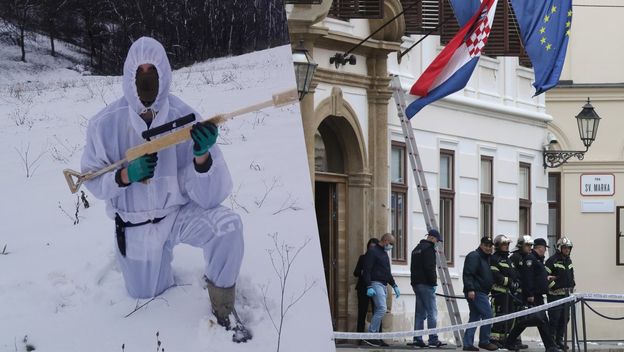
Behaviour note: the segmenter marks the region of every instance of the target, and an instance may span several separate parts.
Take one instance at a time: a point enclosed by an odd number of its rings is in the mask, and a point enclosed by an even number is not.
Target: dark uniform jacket
[[[389,284],[394,287],[396,284],[391,273],[390,259],[383,247],[378,244],[367,251],[363,260],[362,280],[365,287],[370,287],[372,281],[378,281],[385,285]]]
[[[363,282],[362,274],[363,268],[363,264],[365,256],[365,254],[363,254],[359,256],[356,266],[354,270],[353,275],[358,278],[356,285],[356,290],[365,289],[366,287]]]
[[[547,293],[548,287],[547,271],[545,269],[543,262],[538,259],[538,255],[533,251],[527,254],[525,254],[520,251],[516,251],[514,254],[514,259],[518,258],[516,254],[520,257],[518,264],[518,271],[520,279],[522,291],[522,294],[525,300],[529,297],[534,297],[534,303],[538,305],[543,303],[542,295]]]
[[[513,282],[518,282],[519,280],[517,271],[509,255],[509,252],[496,251],[490,258],[490,267],[492,271],[494,282],[492,289],[492,294],[508,292]]]
[[[549,274],[557,277],[554,281],[550,282],[548,294],[555,295],[567,295],[567,289],[571,289],[575,287],[573,266],[570,256],[565,256],[559,251],[558,251],[546,261],[546,270]]]
[[[411,285],[422,284],[433,286],[437,286],[436,255],[435,246],[433,242],[425,240],[421,240],[419,244],[414,249],[411,254]]]
[[[469,253],[466,257],[463,270],[463,281],[464,287],[463,292],[475,291],[489,294],[490,291],[494,282],[493,276],[490,267],[490,255],[482,251],[480,247]]]

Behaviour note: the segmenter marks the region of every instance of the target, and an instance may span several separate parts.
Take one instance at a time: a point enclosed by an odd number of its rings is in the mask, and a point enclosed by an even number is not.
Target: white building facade
[[[325,1],[319,5],[297,5],[289,10],[289,25],[293,44],[302,39],[320,67],[313,82],[314,89],[302,102],[302,113],[312,177],[314,181],[321,242],[326,237],[323,251],[335,329],[354,331],[356,314],[355,278],[351,274],[367,240],[392,231],[396,237],[392,269],[402,293],[401,297],[390,304],[390,312],[384,321],[384,331],[411,330],[414,322],[414,298],[410,284],[410,253],[427,232],[405,148],[404,139],[388,85],[390,74],[398,75],[406,92],[442,48],[438,34],[428,37],[398,62],[397,53],[410,47],[420,36],[403,36],[404,22],[400,19],[354,51],[357,64],[336,67],[328,60],[336,53],[348,50],[401,10],[400,1],[385,1],[385,21],[360,19],[342,20],[326,16],[331,2]],[[548,176],[542,166],[542,150],[551,116],[545,113],[545,96],[533,97],[533,70],[519,65],[518,58],[483,56],[467,87],[461,91],[426,107],[411,120],[436,213],[439,222],[456,294],[462,295],[461,275],[465,256],[477,247],[483,234],[493,235],[504,234],[515,240],[520,233],[546,238],[548,223]],[[451,324],[442,299],[438,303],[440,327]],[[464,301],[459,301],[463,320],[467,321],[468,309]]]

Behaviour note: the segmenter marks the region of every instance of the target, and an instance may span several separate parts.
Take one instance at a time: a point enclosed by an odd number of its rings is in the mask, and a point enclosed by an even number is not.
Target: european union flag
[[[570,32],[572,16],[572,0],[511,0],[511,4],[516,15],[524,47],[534,67],[536,96],[557,85],[564,63]]]

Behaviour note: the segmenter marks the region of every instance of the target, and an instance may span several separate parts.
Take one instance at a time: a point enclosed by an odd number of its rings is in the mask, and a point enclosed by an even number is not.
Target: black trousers
[[[367,288],[365,287],[363,288],[357,289],[358,306],[357,325],[357,332],[366,332],[365,328],[366,316],[368,311],[369,303],[372,307],[373,312],[375,308],[374,302],[371,298],[366,295]],[[382,332],[381,326],[380,324],[380,328],[379,332]]]
[[[500,292],[493,292],[492,295],[492,308],[494,317],[501,316],[510,313],[514,311],[513,307],[514,307],[513,301],[509,294]],[[491,332],[491,338],[498,341],[504,341],[506,337],[507,333],[513,326],[514,320],[508,320],[506,321],[500,322],[493,324]]]
[[[506,340],[508,344],[513,344],[524,330],[528,327],[533,326],[537,327],[539,333],[542,341],[546,349],[556,346],[552,335],[550,334],[548,320],[544,311],[538,314],[532,314],[523,319],[521,318],[517,319],[515,325],[511,330]],[[535,295],[533,305],[538,306],[544,304],[543,296],[539,295]]]
[[[566,331],[570,316],[569,308],[570,309],[569,304],[564,304],[553,308],[548,310],[549,320],[549,330],[554,339],[557,344],[564,344],[563,339]],[[564,295],[547,295],[548,302],[552,302],[567,297]]]

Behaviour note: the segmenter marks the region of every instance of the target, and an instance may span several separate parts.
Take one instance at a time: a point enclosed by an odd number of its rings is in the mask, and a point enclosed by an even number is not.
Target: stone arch
[[[336,134],[341,144],[340,146],[344,154],[345,170],[346,174],[360,173],[368,169],[368,163],[362,130],[356,114],[348,102],[344,100],[341,89],[333,86],[331,96],[320,102],[315,110],[314,119],[310,133],[315,133],[322,123],[327,124]]]

